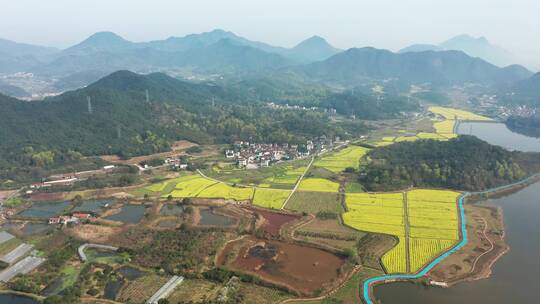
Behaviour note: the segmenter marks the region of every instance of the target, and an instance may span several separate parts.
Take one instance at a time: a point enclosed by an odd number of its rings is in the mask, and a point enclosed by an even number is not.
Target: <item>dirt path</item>
[[[283,210],[286,206],[288,202],[299,186],[304,177],[307,173],[311,167],[315,159],[315,156],[313,156],[310,162],[303,173],[299,178],[296,183],[294,188],[292,190],[280,209]]]
[[[403,199],[404,217],[405,235],[404,239],[405,243],[406,259],[406,273],[410,273],[411,268],[410,267],[410,229],[409,220],[408,207],[408,203],[407,192],[403,192]]]

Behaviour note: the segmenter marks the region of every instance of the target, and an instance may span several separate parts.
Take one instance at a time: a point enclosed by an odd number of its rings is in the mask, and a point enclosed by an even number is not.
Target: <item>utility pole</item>
[[[88,113],[90,114],[94,113],[93,112],[91,101],[91,97],[89,96],[87,96],[87,101]]]

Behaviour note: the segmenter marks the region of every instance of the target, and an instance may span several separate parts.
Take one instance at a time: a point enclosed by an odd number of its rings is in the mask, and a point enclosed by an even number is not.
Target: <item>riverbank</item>
[[[540,179],[540,172],[529,177],[517,182],[488,190],[471,193],[467,193],[460,197],[458,204],[460,217],[461,235],[461,241],[454,247],[438,257],[420,271],[414,274],[404,275],[388,275],[371,278],[363,282],[362,291],[364,303],[369,304],[373,304],[373,290],[374,286],[392,282],[416,280],[420,279],[427,275],[446,259],[458,251],[463,250],[469,243],[467,217],[465,211],[464,201],[470,197],[475,197],[486,198],[490,196],[510,191],[514,191],[528,185],[532,184]],[[509,249],[502,246],[503,250],[491,251],[496,253],[493,258],[486,263],[481,263],[489,266],[487,270],[479,271],[484,276],[491,274],[491,267],[500,256]],[[433,285],[444,287],[448,284],[442,282],[435,281]],[[478,263],[470,262],[477,267]],[[502,233],[502,239],[504,243],[504,233]],[[473,276],[466,276],[467,279]],[[489,256],[487,254],[483,256]]]
[[[493,206],[484,206],[468,205],[464,207],[467,220],[467,227],[469,239],[465,246],[439,263],[426,275],[429,280],[429,284],[441,287],[450,287],[461,282],[478,280],[488,278],[492,272],[492,267],[498,259],[504,255],[510,248],[506,243],[502,208]]]

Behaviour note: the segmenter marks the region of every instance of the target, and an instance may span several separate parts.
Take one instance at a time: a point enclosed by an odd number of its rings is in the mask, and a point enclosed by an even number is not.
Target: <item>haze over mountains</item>
[[[453,38],[439,45],[415,45],[396,53],[371,47],[355,48],[344,51],[333,47],[322,37],[314,36],[303,41],[291,48],[276,47],[263,42],[253,41],[224,30],[216,30],[209,32],[146,42],[131,42],[112,32],[98,32],[72,47],[62,50],[0,40],[0,92],[24,99],[37,92],[37,96],[44,96],[82,87],[118,70],[128,70],[140,73],[164,72],[174,77],[194,81],[207,81],[235,83],[255,80],[259,86],[264,79],[274,91],[283,91],[285,86],[325,86],[337,88],[353,88],[372,81],[398,81],[401,85],[426,84],[435,87],[441,87],[471,83],[491,87],[504,87],[509,88],[533,75],[530,71],[520,65],[506,65],[513,62],[511,56],[498,47],[493,46],[484,38],[477,39],[464,35]]]
[[[455,50],[462,51],[471,56],[480,58],[497,66],[502,67],[518,63],[519,59],[515,56],[501,47],[492,44],[484,37],[477,38],[464,34],[452,38],[437,45],[431,44],[415,44],[400,50],[399,53],[433,51]]]

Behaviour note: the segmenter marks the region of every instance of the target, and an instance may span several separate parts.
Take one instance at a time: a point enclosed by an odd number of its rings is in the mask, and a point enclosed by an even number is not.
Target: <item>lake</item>
[[[513,132],[503,123],[493,123],[471,122],[463,122],[458,125],[457,133],[465,135],[473,135],[494,145],[498,145],[510,150],[518,150],[526,152],[531,152],[540,151],[540,138],[529,137],[518,133]]]
[[[539,279],[540,265],[536,260],[540,253],[538,217],[540,213],[540,182],[509,195],[488,201],[503,208],[506,231],[506,238],[511,250],[498,260],[493,267],[493,274],[490,278],[472,282],[462,283],[447,289],[422,286],[405,282],[394,283],[378,286],[374,291],[376,299],[380,300],[384,304],[393,304],[404,303],[403,299],[407,299],[406,303],[429,304],[433,303],[444,304],[456,303],[469,304],[488,303],[492,304],[515,303],[540,303]],[[516,150],[527,151],[540,151],[540,140],[511,132],[504,124],[486,123],[465,123],[460,125],[461,132],[468,129],[468,125],[473,125],[471,133],[491,143]]]
[[[130,224],[135,224],[140,222],[144,215],[145,211],[145,207],[141,205],[126,205],[122,207],[120,212],[105,218],[106,219],[115,221],[119,221]]]

